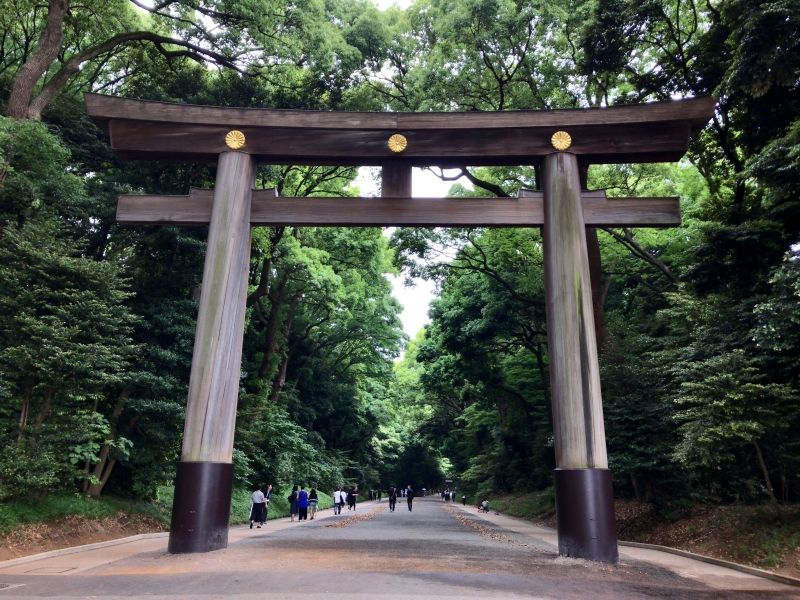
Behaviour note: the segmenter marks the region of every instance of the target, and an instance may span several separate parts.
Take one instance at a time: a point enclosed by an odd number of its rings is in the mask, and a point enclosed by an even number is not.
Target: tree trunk
[[[285,349],[282,355],[282,359],[271,390],[270,399],[270,403],[276,403],[279,395],[285,384],[288,365],[291,354],[291,349],[288,344],[289,336],[294,316],[298,306],[301,296],[297,295],[293,297],[286,316],[284,328],[284,339]]]
[[[775,496],[769,473],[760,446],[756,439],[751,440],[756,453],[757,458],[768,494],[772,502],[777,502],[777,498]]]
[[[287,281],[287,277],[283,277],[276,289],[270,290],[269,297],[271,304],[265,334],[264,353],[261,365],[258,372],[258,376],[262,378],[270,374],[277,343],[277,335],[280,318],[280,313],[285,296]]]
[[[652,481],[646,478],[645,483],[644,501],[649,502],[653,500],[655,493],[654,487]]]
[[[63,35],[63,24],[65,16],[69,8],[69,0],[50,0],[49,5],[46,25],[40,37],[35,51],[16,74],[7,105],[7,116],[16,119],[24,119],[30,117],[29,111],[31,99],[34,90],[39,80],[48,70],[60,52]]]
[[[27,423],[30,411],[33,384],[29,381],[26,381],[23,396],[19,421],[18,443],[22,442],[24,438],[24,433]]]
[[[122,413],[126,405],[131,392],[130,388],[125,388],[119,394],[109,419],[110,427],[108,438],[104,443],[100,453],[99,460],[95,465],[92,473],[95,478],[96,482],[89,485],[86,490],[92,497],[99,497],[116,463],[116,459],[110,458],[110,453],[111,447],[109,443],[117,440],[119,420]]]
[[[41,427],[48,416],[50,412],[51,408],[51,403],[53,395],[53,389],[47,389],[43,397],[43,403],[38,412],[35,421],[35,427],[37,430]]]

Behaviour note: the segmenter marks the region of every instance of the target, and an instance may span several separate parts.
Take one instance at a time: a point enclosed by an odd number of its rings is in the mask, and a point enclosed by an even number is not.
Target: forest
[[[587,228],[609,459],[616,495],[663,507],[697,503],[790,504],[800,502],[800,3],[791,0],[416,0],[408,5],[379,8],[369,0],[0,0],[0,502],[25,502],[54,492],[151,500],[172,483],[180,449],[206,237],[205,228],[131,227],[115,223],[116,198],[123,193],[187,194],[189,187],[214,187],[213,164],[120,160],[112,151],[105,131],[85,114],[83,92],[202,105],[347,111],[488,111],[598,107],[711,95],[717,100],[714,116],[679,163],[592,166],[587,184],[612,196],[679,196],[684,225],[670,229]],[[307,483],[329,491],[342,484],[374,489],[407,484],[434,489],[451,479],[468,496],[551,489],[554,467],[541,235],[538,229],[426,228],[254,228],[234,457],[236,485]],[[356,168],[260,165],[255,184],[287,196],[358,196]],[[462,166],[450,196],[508,196],[540,186],[537,168]],[[429,325],[410,340],[403,332],[387,274],[436,282]]]

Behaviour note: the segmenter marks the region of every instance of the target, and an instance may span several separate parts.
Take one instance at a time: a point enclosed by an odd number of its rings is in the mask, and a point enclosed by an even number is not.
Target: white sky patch
[[[413,279],[414,285],[409,287],[404,285],[405,278],[385,275],[392,285],[393,296],[404,306],[400,316],[404,331],[411,339],[430,321],[427,314],[431,300],[435,297],[435,282],[419,279]],[[460,183],[466,187],[471,187],[468,181],[463,178],[457,181],[443,181],[430,171],[414,167],[412,171],[412,197],[445,197],[453,184]],[[380,167],[361,167],[354,184],[359,189],[362,196],[378,196],[380,192]],[[387,228],[383,231],[387,237],[391,235],[393,228]],[[454,174],[458,171],[445,171],[445,176]]]
[[[382,11],[387,9],[392,6],[396,6],[402,9],[406,9],[412,4],[412,0],[373,0],[374,4]]]
[[[404,306],[400,316],[404,331],[412,340],[418,332],[430,322],[428,315],[429,306],[431,301],[435,296],[435,282],[415,278],[413,287],[405,287],[403,277],[387,276],[392,285],[392,295]]]

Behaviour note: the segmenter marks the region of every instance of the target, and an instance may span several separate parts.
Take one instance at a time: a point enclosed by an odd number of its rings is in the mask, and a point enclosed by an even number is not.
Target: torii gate
[[[544,241],[546,298],[556,462],[555,483],[560,555],[613,562],[618,560],[611,480],[607,460],[585,226],[675,226],[680,224],[678,198],[606,199],[604,191],[582,191],[581,173],[589,164],[676,161],[714,113],[714,99],[704,98],[597,109],[455,113],[354,113],[210,107],[133,100],[87,94],[88,115],[107,123],[112,146],[122,158],[158,158],[218,161],[215,190],[192,189],[188,196],[120,196],[116,219],[123,224],[210,225],[189,387],[182,452],[177,471],[169,544],[170,553],[203,552],[226,547],[233,474],[232,453],[239,384],[252,225],[367,226],[542,226]],[[520,165],[540,164],[543,191],[524,191],[516,198],[411,198],[411,166]],[[256,162],[276,164],[382,166],[382,198],[278,198],[274,190],[252,190]]]

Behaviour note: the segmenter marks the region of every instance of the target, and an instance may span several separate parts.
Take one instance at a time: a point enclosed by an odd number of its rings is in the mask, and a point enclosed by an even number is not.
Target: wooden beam
[[[682,120],[702,120],[704,124],[713,114],[714,98],[704,97],[601,108],[452,112],[360,112],[338,111],[286,110],[210,106],[130,99],[96,94],[84,94],[85,101],[89,115],[100,120],[131,119],[142,121],[175,123],[214,124],[229,126],[252,126],[306,129],[312,128],[344,131],[378,129],[395,132],[407,129],[428,129],[433,130],[493,128],[566,127],[603,124],[649,124],[660,122]]]
[[[381,196],[385,198],[389,197],[402,198],[412,197],[412,166],[401,163],[383,164],[381,171]]]
[[[518,198],[403,198],[277,197],[274,190],[254,190],[250,224],[268,226],[292,225],[307,226],[501,226],[509,227],[540,226],[545,222],[541,192],[523,190]],[[680,225],[679,198],[624,198],[606,199],[604,191],[584,191],[581,195],[586,226],[668,227]],[[195,189],[187,196],[120,195],[117,210],[117,221],[124,224],[139,225],[167,224],[196,226],[208,224],[213,203],[213,190]]]
[[[225,135],[233,128],[243,132],[247,141],[242,149],[258,161],[279,164],[381,165],[399,161],[412,166],[517,165],[538,163],[553,150],[549,139],[556,130],[565,130],[573,137],[570,151],[589,163],[675,161],[684,154],[690,138],[702,129],[713,114],[715,102],[711,97],[604,108],[561,110],[441,113],[358,113],[252,109],[197,106],[133,100],[89,94],[85,97],[89,115],[108,123],[112,146],[122,158],[165,158],[175,160],[212,160],[225,149]],[[408,146],[399,156],[387,148],[387,139],[394,133],[401,133],[407,138]]]

